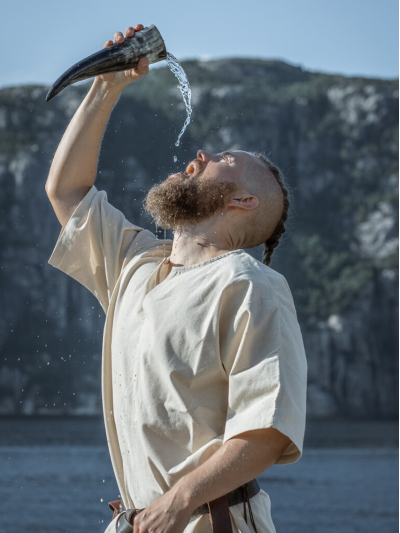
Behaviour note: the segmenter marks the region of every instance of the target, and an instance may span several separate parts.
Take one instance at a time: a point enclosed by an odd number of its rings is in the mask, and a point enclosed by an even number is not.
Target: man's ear
[[[259,201],[257,197],[253,196],[242,196],[241,198],[237,197],[231,199],[226,205],[232,207],[236,207],[249,210],[254,209],[259,206]]]

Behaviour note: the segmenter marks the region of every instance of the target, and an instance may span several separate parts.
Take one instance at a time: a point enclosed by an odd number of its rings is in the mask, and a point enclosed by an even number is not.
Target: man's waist
[[[249,482],[233,490],[226,494],[229,507],[245,502],[254,496],[260,491],[260,487],[256,479],[254,479]],[[134,515],[142,511],[144,509],[125,509],[121,501],[117,500],[118,501],[109,502],[110,509],[114,511],[113,518],[122,512],[120,524],[117,530],[122,533],[129,531],[129,526],[132,522],[132,519]],[[198,507],[193,511],[192,516],[210,513],[210,508],[206,502]]]

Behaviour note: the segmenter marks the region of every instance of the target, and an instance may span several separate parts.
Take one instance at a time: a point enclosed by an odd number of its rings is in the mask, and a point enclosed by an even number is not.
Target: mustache
[[[195,171],[192,176],[194,177],[202,173],[203,173],[204,170],[207,164],[203,161],[199,159],[196,158],[196,159],[191,162],[195,165]]]

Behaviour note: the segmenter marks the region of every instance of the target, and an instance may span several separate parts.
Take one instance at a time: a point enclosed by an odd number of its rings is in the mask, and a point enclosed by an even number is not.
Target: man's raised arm
[[[45,186],[45,190],[60,223],[64,227],[75,209],[93,185],[95,180],[100,147],[105,128],[112,110],[118,100],[123,88],[134,81],[138,80],[149,72],[148,60],[142,57],[137,68],[115,73],[106,74],[96,77],[91,88],[70,122],[55,153]],[[136,31],[143,30],[143,25],[139,24],[134,27],[128,27],[125,32],[125,38],[121,32],[116,32],[114,36],[114,42],[121,43],[127,38],[132,38]],[[109,40],[105,43],[104,47],[112,46],[113,41]]]

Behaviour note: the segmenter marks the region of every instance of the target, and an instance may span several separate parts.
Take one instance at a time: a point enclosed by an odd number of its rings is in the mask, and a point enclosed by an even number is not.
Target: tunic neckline
[[[205,266],[213,262],[231,255],[238,253],[242,253],[244,251],[241,249],[236,249],[206,260],[190,265],[176,266],[172,266],[167,276],[164,276],[162,280],[159,280],[164,266],[168,264],[170,259],[170,256],[164,258],[158,266],[153,274],[153,278],[152,287],[148,294],[154,291],[161,285],[165,285],[165,281],[166,282],[177,274]]]
[[[171,267],[171,271],[175,271],[180,272],[197,268],[207,265],[213,262],[228,256],[231,255],[238,253],[242,253],[244,251],[241,249],[235,249],[206,260],[190,265],[177,266],[173,266]],[[169,261],[170,256],[165,260]]]
[[[168,274],[164,276],[162,280],[160,279],[163,269],[169,262],[170,256],[164,258],[158,265],[150,279],[149,285],[150,289],[147,294],[153,293],[159,287],[167,282],[177,274],[206,266],[211,263],[218,260],[234,254],[243,253],[243,249],[236,249],[203,261],[196,263],[192,265],[176,266],[172,266]]]

